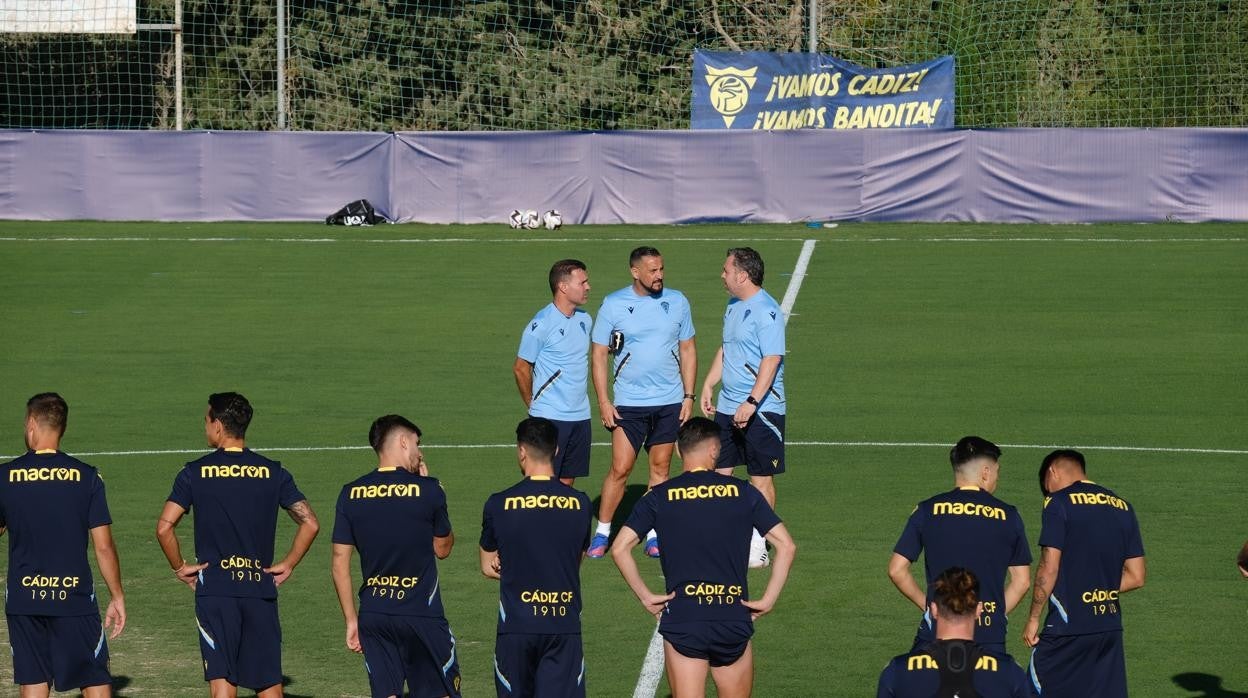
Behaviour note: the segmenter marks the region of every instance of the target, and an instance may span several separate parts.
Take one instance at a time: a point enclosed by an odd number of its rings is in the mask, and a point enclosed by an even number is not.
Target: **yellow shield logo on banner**
[[[726,128],[731,127],[736,115],[742,111],[748,103],[750,89],[755,85],[757,68],[741,69],[732,67],[718,68],[707,66],[705,78],[710,86],[710,100],[712,107],[723,117]]]

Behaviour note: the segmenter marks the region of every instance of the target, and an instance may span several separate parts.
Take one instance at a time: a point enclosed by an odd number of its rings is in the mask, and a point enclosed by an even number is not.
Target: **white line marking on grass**
[[[664,665],[663,639],[656,624],[634,692],[633,698],[652,698],[656,695],[659,683],[662,677]]]
[[[174,242],[207,243],[225,242],[308,243],[316,244],[333,243],[398,244],[447,243],[529,243],[533,242],[550,243],[583,242],[634,242],[644,238],[604,237],[562,237],[454,238],[406,238],[384,239],[350,238],[233,237],[82,237],[64,236],[42,237],[23,237],[9,236],[0,238],[0,242]],[[666,237],[664,241],[685,242],[796,242],[801,238],[691,237]]]
[[[1198,448],[1100,445],[1042,444],[1021,444],[999,443],[1002,448],[1043,449],[1072,448],[1089,451],[1141,452],[1160,453],[1194,454],[1248,455],[1248,449]],[[827,448],[949,448],[951,443],[943,442],[837,441],[788,441],[785,446]],[[78,457],[173,455],[202,454],[208,452],[207,448],[193,449],[176,449],[76,452],[69,453]],[[263,453],[292,452],[312,452],[365,451],[371,450],[370,446],[302,446],[298,447],[257,447],[252,450]],[[449,444],[421,443],[422,449],[454,449],[458,450],[507,449],[515,448],[515,443],[473,444]],[[604,448],[612,446],[610,442],[595,442],[592,446]],[[14,459],[19,455],[0,455],[0,459]]]
[[[1133,446],[1099,445],[1041,444],[1019,444],[999,443],[1001,447],[1029,449],[1048,449],[1071,448],[1079,450],[1134,452],[1154,452],[1188,454],[1215,454],[1248,455],[1248,450],[1236,449],[1192,448]],[[803,442],[786,442],[785,446],[838,447],[879,447],[890,448],[935,447],[948,448],[951,444],[938,442],[883,442],[861,441],[854,442],[826,441],[807,441]]]
[[[781,304],[781,308],[787,324],[804,278],[817,241],[813,239],[805,240]]]
[[[0,236],[0,242],[176,242],[199,243],[244,243],[248,242],[316,244],[337,243],[388,244],[499,243],[636,242],[641,237],[561,237],[451,238],[400,238],[392,239],[336,238],[248,237],[154,237],[46,236],[30,237]],[[854,238],[828,237],[824,241],[839,243],[1036,243],[1094,243],[1117,244],[1125,243],[1142,244],[1173,243],[1246,242],[1248,238],[1238,237],[1216,238],[1071,238],[1017,237],[1005,238],[983,237],[926,237],[920,238],[892,237]],[[669,237],[664,240],[676,242],[796,242],[799,238],[755,237]]]

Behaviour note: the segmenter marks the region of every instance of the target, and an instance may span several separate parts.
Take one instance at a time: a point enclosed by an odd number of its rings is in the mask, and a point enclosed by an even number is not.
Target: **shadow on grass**
[[[292,693],[287,688],[295,683],[289,676],[283,674],[282,679],[283,692],[284,698],[312,698],[311,694],[302,694]]]
[[[1186,696],[1183,698],[1248,698],[1248,693],[1230,690],[1222,687],[1222,677],[1198,672],[1187,672],[1174,675],[1172,679],[1173,683],[1183,689],[1200,693],[1192,696]]]
[[[632,511],[635,504],[647,491],[647,486],[642,484],[628,484],[626,488],[620,503],[615,512],[612,522],[612,532],[618,531],[627,520]],[[601,493],[596,496],[592,496],[592,505],[594,513],[593,524],[597,524],[597,514],[601,500]]]

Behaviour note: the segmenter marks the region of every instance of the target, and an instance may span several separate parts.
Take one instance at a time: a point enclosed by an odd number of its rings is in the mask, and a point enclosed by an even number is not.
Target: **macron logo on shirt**
[[[269,478],[271,473],[268,466],[241,465],[236,464],[232,465],[202,465],[200,473],[201,478]]]
[[[727,484],[725,485],[702,485],[683,487],[674,487],[667,490],[667,501],[739,497],[739,490],[736,484]]]
[[[44,481],[81,481],[81,474],[79,470],[62,467],[55,468],[47,467],[33,467],[29,468],[16,468],[9,471],[9,483]]]
[[[352,486],[349,496],[350,499],[371,498],[408,497],[419,497],[421,493],[419,484],[381,484],[383,485]]]
[[[958,502],[936,502],[933,507],[933,515],[943,515],[947,514],[956,515],[978,516],[1005,521],[1007,517],[1004,509],[981,504]]]

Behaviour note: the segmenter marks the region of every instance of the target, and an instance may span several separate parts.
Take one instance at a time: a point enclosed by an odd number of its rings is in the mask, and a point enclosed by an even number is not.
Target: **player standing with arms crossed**
[[[935,579],[942,571],[954,567],[969,569],[975,576],[979,587],[977,597],[983,608],[977,619],[975,642],[991,651],[1005,653],[1007,615],[1022,600],[1029,586],[1031,556],[1022,519],[1015,508],[993,496],[999,481],[1001,451],[995,444],[977,436],[967,436],[959,440],[949,453],[955,481],[954,489],[920,502],[914,509],[896,545],[888,567],[889,577],[900,592],[924,611],[913,645],[916,651],[934,640],[935,622],[929,611]],[[920,554],[924,554],[927,594],[920,590],[909,570]]]
[[[28,400],[25,427],[26,454],[0,466],[0,533],[9,532],[6,610],[14,670],[13,677],[23,698],[46,698],[54,685],[57,691],[80,689],[84,698],[102,698],[112,695],[105,629],[111,629],[110,639],[118,637],[127,623],[118,557],[111,533],[111,521],[102,480],[95,468],[58,450],[69,416],[67,403],[56,393],[39,393]],[[102,574],[111,596],[102,626],[85,547],[89,536]]]
[[[1121,614],[1118,599],[1121,594],[1144,586],[1146,574],[1144,551],[1134,508],[1111,491],[1086,479],[1086,463],[1081,452],[1062,448],[1047,455],[1041,472],[1047,472],[1045,489],[1051,494],[1045,499],[1040,540],[1041,558],[1036,571],[1030,615],[1022,637],[1027,645],[1033,648],[1030,669],[1035,694],[1050,698],[1126,698],[1127,690]],[[1050,606],[1043,630],[1040,626],[1040,615],[1046,606]]]
[[[588,476],[591,443],[590,410],[587,392],[588,370],[586,357],[589,349],[592,320],[587,312],[580,309],[588,300],[590,285],[585,264],[578,260],[566,259],[555,262],[549,273],[549,285],[554,298],[533,317],[523,332],[513,369],[518,390],[530,416],[548,418],[559,430],[558,451],[556,455],[555,473],[565,485],[573,485],[575,478]]]
[[[588,537],[591,503],[587,495],[554,479],[552,462],[559,432],[548,419],[529,417],[517,425],[517,458],[524,480],[491,496],[484,505],[480,543],[481,570],[485,576],[500,580],[500,595],[494,663],[496,688],[499,698],[580,698],[586,695],[585,667],[580,618],[582,603],[579,569]]]
[[[282,465],[246,448],[245,434],[254,413],[248,400],[237,392],[210,394],[204,420],[207,443],[217,450],[185,465],[175,478],[171,493],[157,521],[156,536],[176,578],[196,591],[195,609],[205,676],[213,698],[235,697],[239,685],[256,691],[259,698],[274,698],[283,695],[281,663],[281,632],[276,589],[286,581],[307,552],[320,529],[317,519],[290,473]],[[284,558],[273,563],[277,508],[284,508],[298,526],[290,549]],[[175,528],[183,516],[194,507],[195,563],[187,563],[181,552]]]
[[[592,375],[603,425],[612,432],[612,462],[602,486],[596,531],[586,552],[589,558],[602,558],[607,551],[612,519],[622,498],[630,474],[643,445],[648,449],[650,468],[648,488],[667,480],[678,428],[692,415],[696,374],[696,349],[689,302],[681,292],[664,287],[664,260],[656,248],[642,246],[632,250],[629,261],[633,284],[606,296],[599,311],[592,333]],[[650,532],[645,543],[646,555],[659,557],[658,541]],[[608,354],[615,355],[612,381],[608,381]]]
[[[720,427],[709,419],[694,417],[679,428],[678,443],[684,472],[650,490],[640,499],[612,546],[612,556],[627,583],[647,611],[660,617],[659,633],[663,636],[668,678],[675,698],[704,696],[708,668],[721,698],[749,696],[753,686],[752,621],[772,610],[786,581],[797,549],[784,525],[754,486],[713,470],[720,450]],[[763,595],[750,601],[747,578],[749,549],[748,534],[751,529],[763,531],[775,549],[775,560]],[[654,528],[664,542],[660,557],[666,594],[652,593],[643,580],[631,552],[644,532]]]
[[[444,493],[439,481],[429,476],[420,446],[421,429],[401,415],[386,415],[375,420],[369,430],[369,442],[379,458],[377,469],[343,486],[336,506],[331,567],[334,585],[345,620],[347,648],[364,656],[373,698],[402,697],[404,682],[412,696],[459,696],[460,678],[454,639],[443,611],[436,560],[449,557],[454,541]],[[351,555],[359,549],[363,582],[358,592],[359,608],[357,615],[350,572]]]
[[[773,476],[785,471],[784,446],[786,395],[784,386],[785,318],[780,305],[763,289],[764,265],[762,258],[755,250],[746,247],[729,249],[720,276],[730,297],[724,317],[722,346],[717,352],[702,387],[700,403],[704,414],[711,417],[723,428],[721,450],[715,467],[727,475],[738,465],[745,464],[751,482],[763,495],[771,508],[775,508],[776,497]],[[760,531],[751,533],[750,567],[760,567],[769,564],[766,546]],[[713,388],[723,382],[717,403],[713,402]]]

